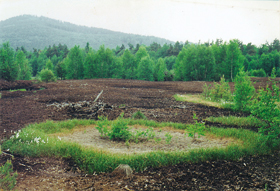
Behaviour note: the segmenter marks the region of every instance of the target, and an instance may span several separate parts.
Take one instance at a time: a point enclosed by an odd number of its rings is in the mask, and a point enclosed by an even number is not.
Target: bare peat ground
[[[93,80],[68,80],[45,84],[33,84],[23,81],[11,83],[0,80],[0,92],[3,96],[0,100],[0,140],[8,138],[13,131],[23,128],[26,124],[48,120],[62,120],[74,118],[75,113],[49,105],[55,103],[86,101],[93,101],[101,90],[104,92],[98,100],[114,107],[98,110],[98,115],[107,115],[109,119],[116,119],[121,112],[125,113],[124,117],[130,117],[135,111],[140,110],[151,120],[187,123],[193,122],[192,117],[194,111],[201,120],[209,116],[234,115],[243,116],[244,114],[186,102],[178,102],[171,96],[175,94],[200,93],[205,82],[151,82],[131,80],[101,79]],[[269,190],[280,190],[280,155],[279,151],[266,156],[254,156],[242,158],[238,161],[210,161],[194,164],[180,164],[173,166],[146,169],[145,171],[136,173],[130,178],[117,177],[108,172],[97,175],[88,175],[80,171],[70,159],[38,158],[30,158],[16,155],[13,160],[14,170],[18,171],[19,175],[16,189],[21,190],[265,190],[265,186]],[[255,87],[265,87],[267,83],[265,78],[252,78],[256,82]],[[0,166],[12,157],[5,150],[0,157]],[[31,91],[20,91],[12,92],[4,90],[13,89],[14,85],[16,89],[24,88]],[[256,130],[255,126],[249,128]]]

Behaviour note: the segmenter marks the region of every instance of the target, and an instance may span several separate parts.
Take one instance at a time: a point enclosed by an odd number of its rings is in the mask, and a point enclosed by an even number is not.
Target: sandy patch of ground
[[[74,142],[78,143],[84,146],[89,147],[107,152],[123,154],[136,154],[143,153],[160,150],[163,151],[187,151],[191,149],[199,148],[220,147],[225,147],[236,140],[228,138],[216,138],[208,136],[202,136],[196,140],[186,135],[184,130],[178,130],[166,127],[167,128],[154,128],[155,138],[150,140],[144,139],[140,139],[138,143],[131,141],[127,144],[122,141],[113,141],[108,138],[101,138],[99,133],[95,126],[90,126],[76,129],[69,133],[63,134],[56,134],[53,136],[59,136],[62,140]],[[146,131],[147,127],[139,126],[134,126],[129,128],[132,132],[141,131]],[[169,133],[173,137],[169,143],[165,134]]]

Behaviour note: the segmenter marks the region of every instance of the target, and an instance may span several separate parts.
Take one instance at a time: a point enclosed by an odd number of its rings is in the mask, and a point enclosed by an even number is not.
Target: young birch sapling
[[[198,135],[197,137],[200,138],[200,136],[204,136],[205,127],[206,126],[202,123],[197,122],[198,119],[195,113],[193,113],[193,118],[195,122],[195,124],[193,124],[189,125],[189,126],[186,133],[184,133],[189,135],[187,136],[194,138],[192,139],[196,139],[196,134]]]

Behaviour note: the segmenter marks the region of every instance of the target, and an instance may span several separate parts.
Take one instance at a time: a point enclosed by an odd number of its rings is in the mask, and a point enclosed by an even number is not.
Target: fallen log
[[[97,101],[100,96],[103,92],[103,89],[98,95],[94,101],[95,103]]]

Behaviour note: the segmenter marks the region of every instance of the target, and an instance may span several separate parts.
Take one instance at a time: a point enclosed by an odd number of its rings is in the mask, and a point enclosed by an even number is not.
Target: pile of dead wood
[[[102,113],[106,110],[112,109],[113,107],[106,103],[101,102],[85,101],[80,101],[78,102],[69,102],[57,103],[53,103],[46,106],[50,107],[54,107],[54,110],[59,111],[66,110],[68,114],[74,118],[83,119],[98,119],[98,116],[102,115]]]
[[[66,110],[68,114],[74,118],[83,119],[98,119],[98,116],[101,116],[106,110],[110,110],[114,107],[110,105],[101,101],[97,102],[97,101],[99,97],[102,93],[104,91],[101,91],[98,95],[94,101],[85,101],[73,102],[69,102],[57,103],[57,102],[47,105],[49,107],[54,107],[54,110],[58,111],[65,110]]]
[[[68,106],[68,112],[71,116],[75,118],[90,119],[98,119],[98,116],[102,115],[102,114],[105,110],[112,109],[112,106],[109,105],[105,103],[101,102],[95,103],[97,102],[85,102],[81,104],[79,103],[72,103],[72,104]]]

